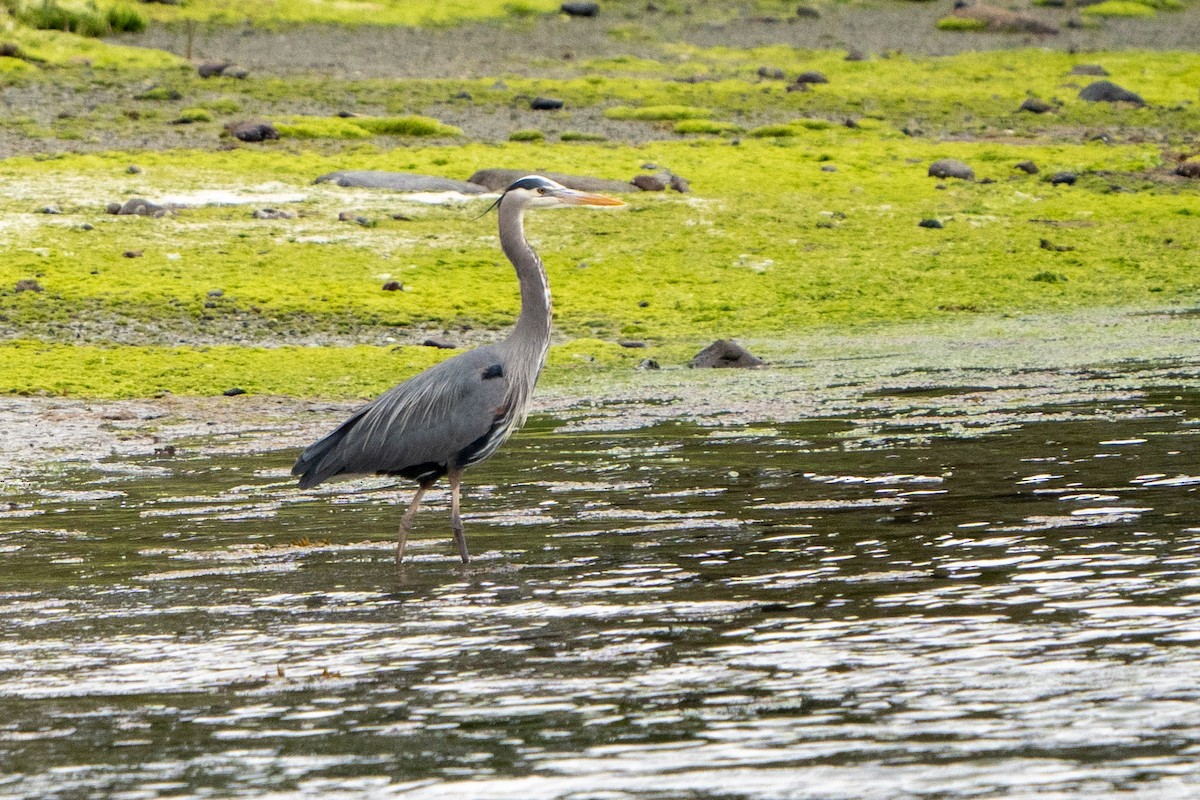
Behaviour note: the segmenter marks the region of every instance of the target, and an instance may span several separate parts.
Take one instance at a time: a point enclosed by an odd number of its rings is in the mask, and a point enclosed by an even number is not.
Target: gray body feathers
[[[513,385],[521,371],[505,369],[505,343],[477,348],[440,363],[402,383],[353,413],[339,428],[304,451],[293,468],[302,488],[312,487],[332,477],[345,474],[392,474],[428,483],[454,468],[462,468],[489,456],[523,420],[523,410],[532,388]]]

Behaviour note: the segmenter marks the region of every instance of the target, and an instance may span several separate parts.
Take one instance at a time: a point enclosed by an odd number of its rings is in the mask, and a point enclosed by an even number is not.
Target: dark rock
[[[1145,101],[1137,94],[1121,87],[1109,81],[1104,80],[1094,82],[1080,91],[1078,97],[1083,100],[1091,102],[1127,102],[1141,106],[1146,105]]]
[[[231,77],[235,79],[243,80],[247,78],[250,74],[248,69],[234,66],[226,69],[223,73],[225,77]]]
[[[682,177],[671,173],[669,180],[669,187],[674,190],[681,193],[686,193],[690,192],[690,183]]]
[[[233,387],[224,391],[222,395],[229,397],[243,395],[247,393],[246,390],[240,387]]]
[[[1078,64],[1073,67],[1069,74],[1074,75],[1081,75],[1101,77],[1108,77],[1110,74],[1103,66],[1090,64]]]
[[[1200,178],[1200,161],[1187,161],[1180,164],[1175,170],[1175,174],[1182,177],[1191,178]]]
[[[796,9],[796,14],[798,17],[812,19],[818,19],[821,17],[819,10],[813,7],[805,5],[799,5]]]
[[[295,212],[280,209],[268,208],[255,210],[252,215],[256,219],[276,220],[281,219],[292,219],[296,217]]]
[[[572,175],[554,172],[523,169],[488,168],[477,171],[468,179],[470,183],[477,184],[492,192],[502,192],[518,179],[531,175],[540,175],[555,181],[569,188],[590,192],[629,192],[635,190],[631,183],[585,176]]]
[[[564,101],[560,99],[538,96],[531,101],[530,106],[531,110],[558,110],[564,108]]]
[[[795,92],[807,92],[812,91],[808,83],[791,83],[786,88],[786,92],[790,93]]]
[[[927,218],[922,220],[918,223],[919,227],[934,229],[940,229],[944,228],[944,224],[940,220],[933,218]]]
[[[126,174],[140,174],[144,171],[141,167],[135,164],[130,164],[126,169]]]
[[[40,293],[45,290],[36,279],[19,279],[14,286],[14,293],[20,293],[30,291],[36,293]]]
[[[855,48],[851,48],[845,57],[844,61],[855,62],[860,62],[869,60],[869,56],[865,53]]]
[[[1032,160],[1024,160],[1014,165],[1014,168],[1022,171],[1028,174],[1037,174],[1040,170]]]
[[[206,296],[210,298],[219,298],[224,296],[224,291],[221,289],[212,289],[207,292]]]
[[[594,17],[598,15],[600,9],[598,2],[571,1],[573,2],[562,2],[561,7],[561,12],[573,17]]]
[[[342,187],[354,187],[380,189],[387,189],[404,192],[431,192],[454,191],[466,194],[479,194],[488,191],[488,187],[476,183],[447,178],[410,173],[367,170],[352,170],[328,173],[315,179],[314,183],[333,182]]]
[[[401,282],[393,280],[389,280],[382,285],[382,291],[400,291],[404,288]]]
[[[470,92],[464,91],[460,91],[453,95],[451,99],[456,100],[470,101],[474,99]]]
[[[928,170],[928,176],[939,178],[956,178],[964,180],[974,180],[974,174],[973,169],[965,163],[956,159],[941,159],[931,164]]]
[[[338,221],[346,222],[347,221],[352,221],[356,216],[355,212],[345,210],[338,213]]]
[[[800,85],[807,84],[824,84],[829,83],[828,79],[823,73],[813,70],[803,72],[795,78],[794,84]]]
[[[658,370],[661,368],[657,360],[650,358],[645,358],[637,365],[636,369],[643,370]]]
[[[764,79],[777,80],[783,80],[787,77],[782,69],[775,67],[760,66],[757,71],[757,76]]]
[[[64,212],[57,206],[53,205],[46,205],[40,209],[39,213],[50,215],[60,215]]]
[[[220,76],[233,64],[226,62],[207,61],[200,64],[197,68],[197,72],[201,78],[208,78]]]
[[[631,181],[632,185],[643,191],[665,191],[667,187],[668,183],[662,176],[646,174],[642,174],[634,177]]]
[[[630,340],[619,340],[618,345],[624,348],[646,348],[646,343],[642,341]]]
[[[144,254],[142,250],[125,250],[122,255],[127,258],[133,259],[134,258],[140,258]]]
[[[1064,184],[1067,185],[1075,185],[1078,176],[1074,173],[1069,171],[1056,172],[1049,178],[1049,182],[1054,185]]]
[[[280,134],[271,122],[257,120],[247,120],[228,124],[225,128],[229,133],[240,141],[252,143],[280,139]]]
[[[1042,114],[1054,110],[1054,106],[1048,102],[1039,98],[1033,97],[1029,97],[1023,101],[1018,110],[1038,114]]]
[[[456,345],[453,344],[444,340],[430,338],[423,341],[422,346],[432,347],[440,349],[456,349]]]
[[[94,226],[91,223],[85,222],[79,225],[79,230],[85,231],[89,231],[94,230]]]
[[[732,340],[717,340],[698,354],[687,365],[692,368],[742,368],[760,366],[766,362],[756,357]]]
[[[825,164],[820,167],[820,170],[824,172],[828,172],[832,173],[837,171],[837,166],[829,164]]]

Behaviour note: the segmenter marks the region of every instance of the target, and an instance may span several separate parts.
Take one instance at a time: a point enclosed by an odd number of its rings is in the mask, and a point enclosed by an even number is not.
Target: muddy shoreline
[[[1035,421],[1090,418],[1100,403],[1108,414],[1130,419],[1156,414],[1157,399],[1200,390],[1200,356],[1195,352],[1195,317],[1166,310],[1160,313],[1126,310],[1054,316],[992,317],[939,325],[898,325],[858,332],[826,332],[788,342],[746,341],[751,349],[769,355],[771,366],[753,370],[690,370],[681,367],[624,373],[603,373],[581,381],[543,384],[534,399],[534,425],[564,431],[630,430],[679,420],[729,427],[825,419],[843,422],[848,446],[870,447],[879,442],[992,433]],[[41,397],[11,397],[0,400],[0,422],[9,444],[0,456],[0,482],[23,481],[47,472],[78,467],[100,468],[107,459],[162,455],[174,456],[260,453],[301,448],[361,402],[245,395],[232,397],[174,397],[115,401]]]

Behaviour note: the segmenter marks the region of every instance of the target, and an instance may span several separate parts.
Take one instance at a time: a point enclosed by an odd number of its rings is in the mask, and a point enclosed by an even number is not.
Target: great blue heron
[[[305,450],[292,468],[301,488],[313,487],[339,474],[395,474],[418,482],[416,493],[402,517],[396,551],[397,565],[402,561],[407,537],[423,494],[443,475],[448,476],[451,492],[451,527],[463,564],[470,560],[460,515],[460,485],[464,469],[490,456],[525,420],[532,392],[546,360],[551,333],[551,295],[543,264],[524,236],[523,219],[526,209],[577,205],[624,206],[618,199],[572,190],[541,176],[528,176],[511,184],[492,207],[498,206],[501,248],[515,267],[520,286],[521,308],[515,327],[503,341],[470,350],[438,364],[405,381],[359,409],[331,433]]]

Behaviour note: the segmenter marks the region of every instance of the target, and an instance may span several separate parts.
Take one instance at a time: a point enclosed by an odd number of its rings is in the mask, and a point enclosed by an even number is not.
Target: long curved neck
[[[537,353],[539,370],[549,344],[552,314],[551,296],[546,274],[540,259],[526,240],[523,228],[524,209],[515,203],[510,207],[501,202],[499,210],[499,227],[502,249],[516,269],[520,287],[521,309],[517,323],[508,340],[513,345],[527,345],[533,353]]]

